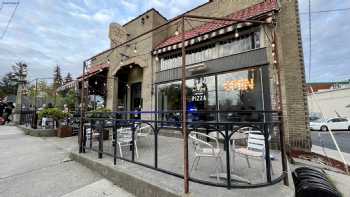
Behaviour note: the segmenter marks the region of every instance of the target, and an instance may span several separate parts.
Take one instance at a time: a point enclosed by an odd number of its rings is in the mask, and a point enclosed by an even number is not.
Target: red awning
[[[96,74],[101,72],[104,71],[104,70],[109,68],[109,64],[100,64],[98,65],[93,66],[89,68],[88,68],[87,72],[85,74],[85,79],[90,77],[96,75]],[[78,80],[81,81],[82,79],[82,75],[78,77]]]
[[[238,11],[226,16],[227,18],[245,20],[270,12],[278,9],[277,0],[265,0],[264,2],[256,4],[244,9]],[[233,21],[212,21],[214,22],[209,22],[195,28],[189,31],[185,32],[185,40],[191,39],[203,34],[208,33],[212,31],[217,30],[223,27],[237,23]],[[181,42],[182,34],[181,34],[170,37],[163,42],[158,45],[155,49],[160,49],[171,45],[176,44]]]

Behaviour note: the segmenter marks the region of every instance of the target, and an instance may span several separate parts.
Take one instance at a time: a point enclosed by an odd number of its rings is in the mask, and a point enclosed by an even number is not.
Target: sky
[[[111,22],[116,22],[123,24],[149,9],[153,7],[169,19],[209,0],[20,0],[16,13],[4,37],[0,41],[0,77],[11,70],[11,65],[22,60],[29,65],[29,78],[44,77],[52,77],[54,66],[58,64],[61,68],[63,77],[68,71],[77,77],[82,69],[82,61],[109,48],[108,27]],[[346,33],[350,31],[350,24],[347,20],[350,16],[350,11],[312,14],[312,50],[311,81],[333,81],[350,79],[350,51],[349,47],[350,43]],[[308,0],[300,0],[301,24],[305,65],[307,80],[309,80],[309,54],[308,15],[303,13],[308,12]],[[350,7],[350,1],[338,0],[312,0],[312,11]],[[0,11],[0,37],[5,29],[8,20],[16,6],[5,6]],[[1,1],[17,1],[15,0],[0,0]]]

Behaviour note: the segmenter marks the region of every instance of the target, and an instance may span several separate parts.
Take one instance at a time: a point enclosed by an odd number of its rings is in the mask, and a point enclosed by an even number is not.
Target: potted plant
[[[67,137],[72,136],[72,129],[71,127],[67,125],[61,124],[61,120],[62,120],[70,116],[70,114],[66,112],[64,112],[56,108],[48,108],[41,111],[40,111],[38,115],[40,119],[44,118],[52,118],[55,123],[56,123],[57,131],[57,136],[60,137]]]
[[[87,113],[87,117],[91,119],[91,124],[95,125],[98,122],[96,121],[101,121],[103,125],[104,124],[106,123],[106,119],[108,119],[112,117],[111,113],[111,110],[104,108],[98,108],[98,109],[91,111]],[[109,138],[109,130],[107,129],[103,129],[103,140],[108,140]],[[100,119],[102,120],[99,120]]]

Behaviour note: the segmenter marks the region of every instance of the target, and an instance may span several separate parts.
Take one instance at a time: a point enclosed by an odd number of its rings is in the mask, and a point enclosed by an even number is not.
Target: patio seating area
[[[188,152],[190,172],[190,180],[201,184],[223,187],[230,185],[230,188],[236,188],[257,187],[277,183],[283,179],[282,160],[280,150],[269,149],[270,160],[269,158],[270,170],[266,166],[267,162],[265,159],[265,142],[268,142],[270,148],[271,138],[276,138],[275,133],[270,135],[267,140],[261,131],[257,130],[252,127],[243,127],[236,132],[228,133],[230,135],[229,146],[225,148],[225,137],[224,132],[211,131],[207,133],[195,127],[189,129],[190,133],[188,137]],[[184,142],[179,129],[159,128],[155,134],[154,129],[154,124],[151,124],[147,121],[138,121],[138,124],[133,127],[122,126],[113,129],[109,126],[100,129],[92,128],[92,133],[90,125],[86,127],[86,151],[96,151],[99,156],[115,158],[116,163],[131,162],[179,177],[183,179],[184,167]],[[271,180],[268,180],[267,170],[270,171]],[[100,140],[101,134],[109,136],[103,136],[104,140]],[[228,177],[232,180],[227,182]]]

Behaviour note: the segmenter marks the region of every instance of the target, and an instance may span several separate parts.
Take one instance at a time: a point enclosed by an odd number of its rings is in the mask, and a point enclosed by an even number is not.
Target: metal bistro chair
[[[121,129],[117,129],[117,144],[119,149],[120,157],[123,157],[122,148],[123,147],[128,146],[126,147],[131,147],[129,146],[134,145],[136,157],[138,158],[139,157],[138,152],[137,144],[136,139],[136,134],[134,140],[134,144],[133,144],[132,135],[132,130],[129,128],[119,128]]]
[[[196,170],[201,157],[212,158],[214,158],[216,163],[215,168],[217,180],[218,181],[220,180],[220,176],[219,169],[220,167],[222,172],[223,170],[223,164],[221,156],[222,152],[223,152],[219,145],[218,139],[214,137],[202,133],[196,132],[190,132],[189,136],[192,141],[193,145],[195,158],[191,167],[190,173],[192,172],[194,165]],[[201,139],[209,139],[214,140],[215,144],[216,145],[213,145]]]
[[[262,165],[263,169],[266,169],[265,156],[265,138],[262,132],[257,130],[250,130],[248,134],[247,146],[248,147],[235,149],[235,153],[237,153],[245,157],[249,168],[251,168],[251,165],[249,161],[250,158],[255,159],[262,160]],[[263,179],[265,175],[265,171],[262,172],[263,177]],[[274,174],[272,166],[271,168],[272,174]],[[270,136],[269,139],[270,141]]]

